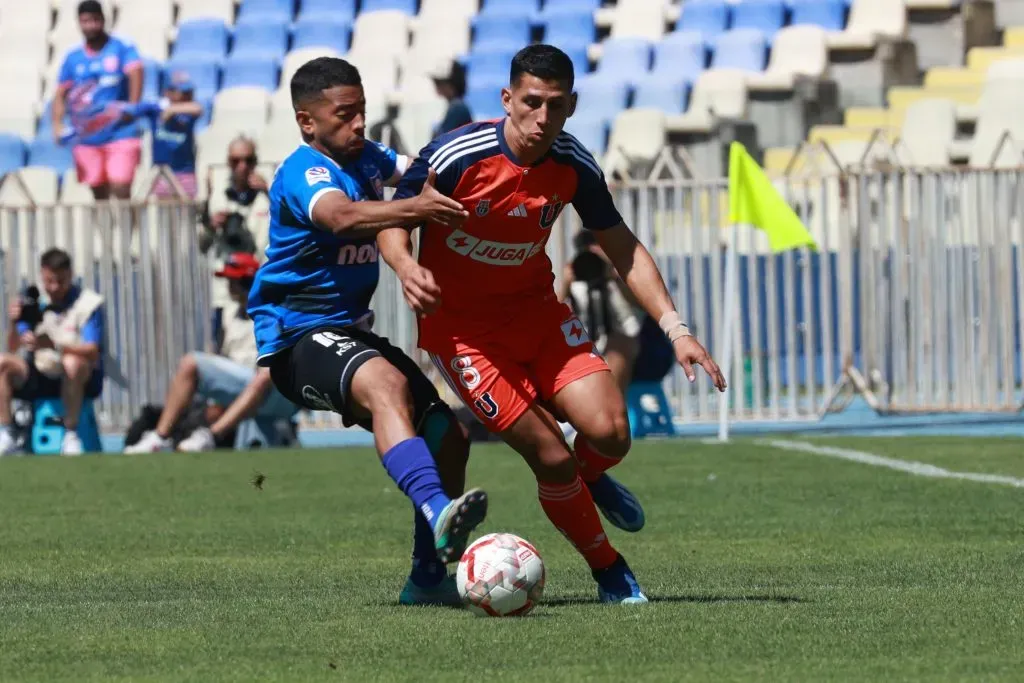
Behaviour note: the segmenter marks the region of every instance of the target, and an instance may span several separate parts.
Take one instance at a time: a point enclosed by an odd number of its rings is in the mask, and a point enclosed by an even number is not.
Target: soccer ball
[[[536,549],[527,541],[513,534],[496,533],[481,537],[468,547],[460,560],[457,571],[457,584],[460,596],[470,611],[480,616],[521,616],[530,612],[541,598],[545,583],[545,570],[543,561]]]

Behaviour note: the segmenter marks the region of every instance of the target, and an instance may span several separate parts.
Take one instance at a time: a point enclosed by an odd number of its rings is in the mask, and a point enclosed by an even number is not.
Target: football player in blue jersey
[[[299,68],[291,82],[292,101],[304,143],[280,165],[270,188],[271,224],[265,264],[258,270],[247,307],[254,324],[260,365],[268,368],[275,386],[290,400],[309,409],[338,412],[346,425],[358,424],[371,431],[386,471],[414,504],[415,526],[412,572],[399,598],[403,604],[456,603],[459,596],[444,564],[460,559],[471,531],[485,518],[487,495],[478,488],[462,493],[469,442],[453,413],[413,360],[371,330],[373,314],[368,305],[378,282],[377,232],[385,228],[425,221],[457,226],[468,216],[461,205],[437,192],[430,181],[419,195],[401,201],[383,202],[383,185],[397,183],[409,164],[408,159],[365,138],[365,100],[359,72],[350,63],[336,58],[318,58]]]

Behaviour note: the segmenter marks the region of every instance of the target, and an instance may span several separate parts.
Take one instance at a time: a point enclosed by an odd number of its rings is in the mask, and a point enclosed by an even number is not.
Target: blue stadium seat
[[[767,60],[768,43],[764,34],[757,29],[738,29],[723,33],[717,37],[714,44],[711,64],[712,68],[734,68],[743,70],[760,72],[764,70]]]
[[[773,36],[785,23],[785,15],[786,9],[782,0],[744,0],[732,7],[732,29],[750,28],[760,30],[768,36]]]
[[[480,16],[491,16],[514,17],[526,18],[531,20],[538,12],[540,3],[539,0],[484,0],[482,8],[480,12]]]
[[[803,24],[817,25],[827,30],[842,31],[845,26],[847,4],[842,0],[790,0],[792,25]]]
[[[467,62],[467,89],[473,90],[497,86],[504,87],[508,83],[511,61],[516,52],[515,48],[474,51],[469,54]]]
[[[27,165],[50,167],[61,175],[75,166],[70,146],[59,146],[53,141],[52,136],[47,135],[38,137],[29,145]]]
[[[505,115],[501,101],[501,86],[492,86],[468,90],[465,100],[471,111],[476,121],[500,118]]]
[[[545,27],[544,36],[544,42],[553,45],[588,45],[595,41],[595,26],[592,12],[588,10],[579,10],[571,9],[554,11],[544,14],[543,22]]]
[[[691,81],[682,76],[671,77],[666,73],[653,73],[640,78],[635,86],[632,107],[640,107],[660,109],[669,114],[681,114],[686,110],[690,89]]]
[[[231,56],[257,56],[281,59],[287,51],[289,34],[287,24],[279,21],[260,18],[241,21],[236,23]]]
[[[290,22],[294,15],[295,0],[243,0],[239,10],[238,21],[246,21],[254,18],[265,19],[272,19],[282,22]]]
[[[687,82],[693,83],[701,72],[707,67],[707,50],[701,33],[693,31],[682,31],[670,34],[654,46],[654,58],[653,71],[659,74],[683,77]]]
[[[600,115],[609,121],[623,109],[627,108],[630,91],[630,85],[621,79],[609,78],[599,73],[577,78],[575,90],[578,96],[578,110],[586,112],[590,115]]]
[[[546,0],[542,9],[538,14],[538,18],[542,21],[546,21],[549,14],[555,14],[567,11],[578,12],[590,12],[591,14],[601,6],[603,0]]]
[[[530,43],[531,25],[528,16],[494,15],[481,14],[473,22],[474,31],[473,46],[491,49],[506,47],[519,49]]]
[[[262,87],[270,91],[277,90],[279,83],[279,60],[261,57],[249,57],[243,56],[231,56],[226,59],[223,66],[223,88],[246,86]]]
[[[199,58],[204,57],[218,59],[223,57],[227,51],[229,36],[229,32],[225,24],[220,19],[196,19],[181,23],[178,28],[178,34],[172,54],[175,59],[184,57],[193,58]]]
[[[706,42],[710,40],[727,29],[729,17],[728,6],[724,0],[689,0],[684,5],[679,19],[675,27],[679,30],[698,31],[704,35]]]
[[[218,60],[206,59],[175,58],[165,65],[164,74],[170,74],[176,71],[182,71],[187,72],[195,88],[194,99],[201,100],[211,98],[218,91],[221,71]]]
[[[308,17],[304,16],[296,22],[293,31],[292,50],[311,47],[327,47],[335,49],[340,55],[348,52],[352,29],[350,23],[343,19],[334,20],[324,16],[318,16]]]
[[[590,72],[590,66],[587,47],[586,45],[575,45],[555,44],[569,56],[574,66],[574,71],[576,79]]]
[[[604,41],[602,54],[596,72],[604,76],[614,77],[627,82],[631,82],[640,75],[647,72],[650,66],[651,54],[651,44],[646,40],[639,38],[611,38]]]
[[[150,58],[144,57],[143,62],[144,68],[143,72],[144,76],[143,100],[149,100],[158,99],[162,91],[162,78],[163,68],[160,62]]]
[[[7,133],[0,133],[0,175],[16,170],[25,165],[27,155],[27,151],[25,143],[20,137]]]
[[[299,16],[300,19],[309,19],[313,17],[335,21],[343,20],[350,23],[354,20],[356,13],[356,0],[302,0]]]
[[[568,119],[564,129],[577,138],[584,147],[596,155],[603,155],[606,149],[609,129],[609,120],[602,115],[594,115],[588,112],[581,112]]]
[[[361,10],[361,12],[388,10],[396,10],[401,11],[411,16],[417,15],[417,0],[363,0]]]

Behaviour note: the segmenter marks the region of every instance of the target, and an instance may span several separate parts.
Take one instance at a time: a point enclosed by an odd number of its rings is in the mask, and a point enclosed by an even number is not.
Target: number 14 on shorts
[[[356,345],[355,341],[348,337],[343,336],[331,331],[322,331],[313,335],[313,340],[326,348],[330,348],[337,346],[336,355],[341,356]]]

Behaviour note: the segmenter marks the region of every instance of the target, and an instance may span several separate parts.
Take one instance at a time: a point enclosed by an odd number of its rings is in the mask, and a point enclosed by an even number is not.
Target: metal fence
[[[776,183],[816,238],[820,249],[772,255],[762,233],[729,230],[726,180],[693,180],[675,151],[669,150],[640,177],[614,178],[613,193],[624,218],[653,253],[680,310],[721,363],[727,352],[733,354],[729,412],[733,421],[807,419],[842,407],[851,391],[861,392],[879,412],[1020,410],[1024,324],[1024,228],[1021,205],[1024,194],[1024,170],[911,169],[889,166],[842,168],[804,164]],[[134,204],[0,207],[0,296],[5,302],[36,277],[38,257],[50,245],[71,251],[79,275],[107,298],[109,348],[113,357],[101,405],[104,426],[121,429],[144,401],[161,401],[180,355],[209,345],[209,266],[197,248],[196,208],[188,203],[152,201]],[[385,265],[374,301],[378,331],[414,356],[430,374],[434,368],[415,349],[415,321],[405,306],[397,280]],[[714,421],[719,406],[707,380],[691,385],[677,369],[664,382],[676,416],[687,421]],[[739,320],[732,350],[720,348],[726,247],[739,250]],[[566,212],[552,231],[548,249],[557,277],[571,256],[571,238],[579,228],[575,212]],[[337,425],[335,417],[318,413],[309,426]]]

